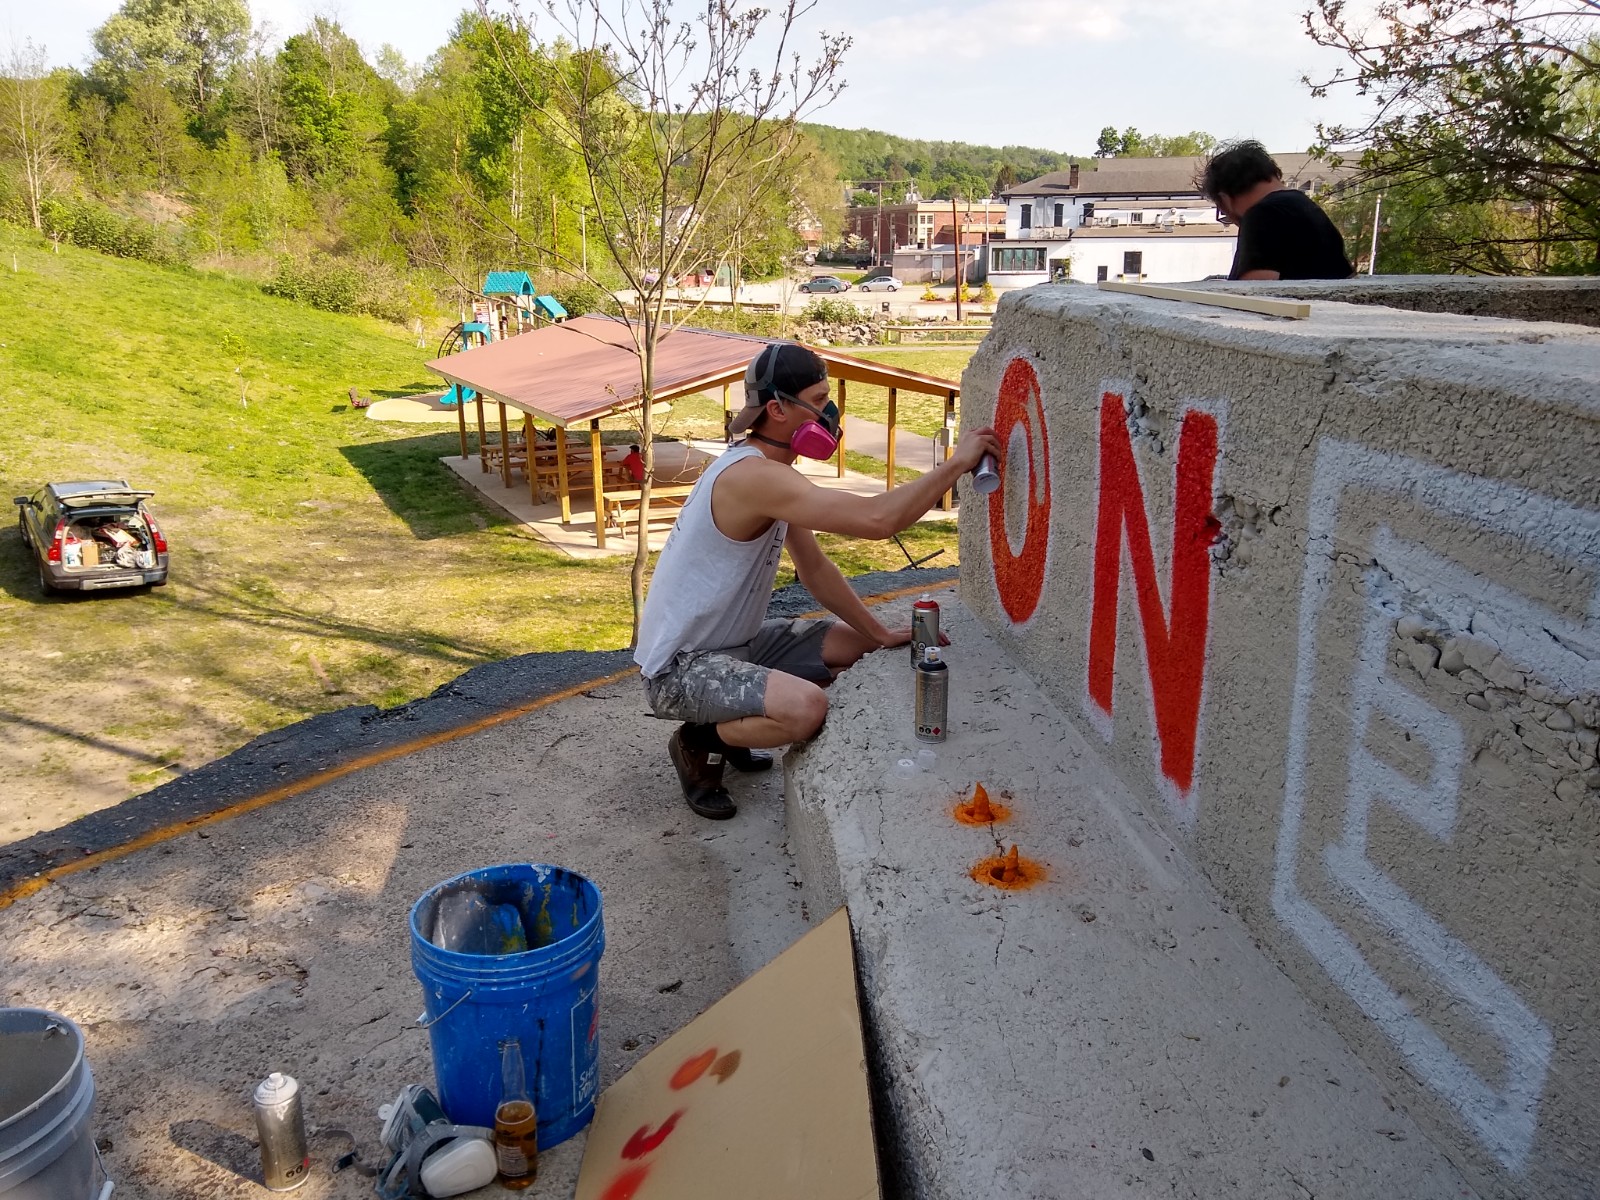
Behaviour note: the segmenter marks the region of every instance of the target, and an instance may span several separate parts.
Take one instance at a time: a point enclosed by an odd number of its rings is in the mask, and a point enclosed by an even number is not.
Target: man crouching
[[[778,342],[761,351],[746,370],[744,407],[731,422],[730,432],[747,436],[713,461],[692,490],[660,557],[644,604],[635,656],[655,715],[684,723],[669,739],[669,751],[690,808],[704,817],[726,820],[738,811],[721,780],[725,761],[746,772],[769,769],[772,757],[752,751],[809,739],[821,729],[829,706],[823,687],[871,650],[908,644],[911,627],[886,628],[863,603],[817,544],[815,532],[885,540],[912,525],[986,453],[1000,455],[1000,446],[991,428],[963,436],[952,457],[912,483],[869,497],[816,487],[792,466],[797,456],[826,460],[837,450],[840,417],[830,397],[826,365],[816,353],[796,343]],[[795,620],[765,619],[782,549],[788,549],[800,582],[835,618]]]

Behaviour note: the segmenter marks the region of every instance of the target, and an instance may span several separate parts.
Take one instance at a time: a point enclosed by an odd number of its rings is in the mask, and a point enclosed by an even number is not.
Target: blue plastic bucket
[[[538,864],[507,864],[468,872],[436,885],[415,902],[410,915],[413,969],[423,989],[439,1100],[449,1118],[457,1124],[492,1126],[501,1090],[501,1042],[519,1038],[538,1116],[539,1147],[556,1146],[584,1128],[592,1118],[598,1090],[598,970],[604,939],[600,892],[589,880],[562,867]],[[492,904],[514,904],[521,914],[531,947],[524,952],[501,955],[458,953],[434,945],[430,939],[441,898],[463,888],[484,894]]]

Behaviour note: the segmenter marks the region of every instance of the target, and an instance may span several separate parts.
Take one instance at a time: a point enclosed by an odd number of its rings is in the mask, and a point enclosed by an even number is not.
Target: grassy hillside
[[[376,396],[412,394],[438,384],[420,365],[433,353],[393,326],[367,318],[334,315],[264,296],[249,283],[50,246],[30,233],[0,223],[0,499],[31,492],[48,480],[113,476],[156,492],[152,505],[172,545],[172,582],[148,593],[45,599],[10,516],[0,528],[0,654],[9,665],[0,714],[0,841],[50,827],[171,778],[266,731],[318,711],[362,703],[389,705],[424,694],[477,663],[532,650],[624,646],[630,623],[625,559],[580,563],[545,547],[462,489],[437,460],[455,447],[455,434],[378,423],[347,407],[350,385]],[[893,545],[834,542],[833,553],[852,572],[902,561]],[[918,531],[914,545],[953,543],[947,529]]]

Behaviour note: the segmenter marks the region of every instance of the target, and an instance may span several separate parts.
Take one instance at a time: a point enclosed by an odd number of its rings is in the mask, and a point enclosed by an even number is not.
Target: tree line
[[[613,282],[584,154],[551,106],[593,76],[595,50],[583,54],[558,38],[541,44],[521,21],[483,9],[462,12],[443,47],[417,64],[387,45],[369,58],[334,18],[319,16],[273,49],[270,31],[253,23],[245,0],[127,0],[93,35],[94,56],[85,69],[49,69],[43,48],[24,43],[0,67],[0,215],[53,237],[155,261],[190,261],[256,275],[272,290],[325,307],[402,319],[452,311],[474,294],[489,269],[527,269],[578,312],[601,306],[599,282]],[[789,186],[768,190],[756,220],[738,213],[740,269],[755,277],[781,271],[801,243],[795,229],[807,220],[837,224],[837,172],[809,142],[791,157]]]

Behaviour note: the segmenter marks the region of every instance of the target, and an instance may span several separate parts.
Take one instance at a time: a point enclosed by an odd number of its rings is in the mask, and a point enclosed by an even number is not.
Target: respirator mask
[[[816,460],[827,460],[834,457],[838,449],[837,433],[840,418],[836,404],[829,400],[820,411],[795,397],[780,392],[776,394],[780,401],[798,405],[815,415],[819,419],[806,421],[792,434],[788,447],[798,455]]]

